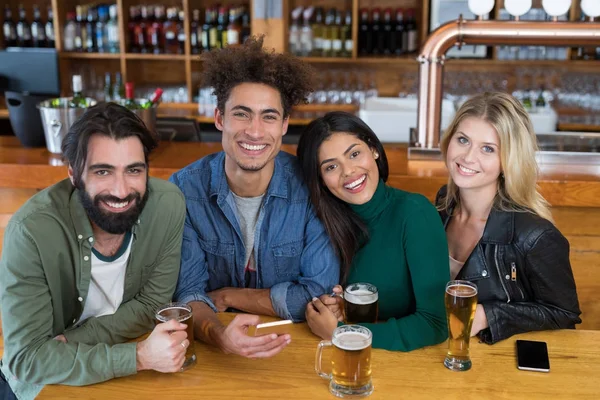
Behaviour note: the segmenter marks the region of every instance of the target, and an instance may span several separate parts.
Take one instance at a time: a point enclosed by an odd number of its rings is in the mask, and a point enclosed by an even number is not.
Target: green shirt
[[[45,384],[86,385],[136,373],[136,343],[122,343],[135,338],[152,329],[154,312],[160,305],[170,301],[176,285],[179,270],[185,209],[184,197],[176,186],[166,181],[150,178],[148,186],[149,198],[137,222],[132,229],[132,246],[126,270],[122,303],[115,314],[89,318],[79,326],[73,326],[80,318],[86,299],[91,277],[92,248],[94,239],[91,224],[75,190],[69,180],[62,181],[33,196],[14,215],[6,228],[0,270],[0,303],[5,346],[1,369],[18,398],[30,399],[36,396]],[[63,333],[69,342],[65,344],[52,338]]]
[[[445,233],[439,215],[431,203],[423,196],[389,187],[381,180],[372,199],[363,205],[351,205],[352,209],[365,221],[369,229],[370,239],[354,256],[347,283],[366,282],[377,286],[379,299],[379,324],[362,324],[373,332],[373,347],[391,350],[407,351],[439,343],[447,338],[447,326],[444,301],[445,286],[449,279],[448,251]]]

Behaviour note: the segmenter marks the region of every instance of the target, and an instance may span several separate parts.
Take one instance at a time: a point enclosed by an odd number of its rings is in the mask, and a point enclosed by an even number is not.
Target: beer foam
[[[343,350],[355,351],[365,349],[371,345],[371,338],[367,334],[359,332],[351,332],[353,331],[341,333],[334,337],[332,341],[335,346]]]
[[[477,289],[471,286],[466,285],[462,284],[455,284],[447,287],[446,290],[447,293],[452,296],[464,298],[472,297],[477,295]]]
[[[173,306],[175,307],[168,307],[161,310],[157,313],[156,317],[159,321],[163,322],[167,322],[175,318],[179,322],[183,322],[190,318],[192,314],[187,308],[181,307]]]
[[[344,294],[344,300],[348,301],[354,304],[361,305],[366,305],[374,303],[378,300],[378,293],[374,293],[368,290],[364,289],[360,289],[349,292],[347,290]]]

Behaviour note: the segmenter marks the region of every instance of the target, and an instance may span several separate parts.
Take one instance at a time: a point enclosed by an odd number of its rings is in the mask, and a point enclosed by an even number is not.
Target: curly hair
[[[265,84],[278,90],[280,94],[285,118],[289,115],[293,106],[297,105],[301,102],[306,103],[307,95],[313,91],[313,70],[311,66],[292,55],[277,53],[263,49],[264,36],[248,38],[242,46],[213,50],[203,55],[204,66],[203,75],[203,83],[214,88],[214,93],[217,97],[217,107],[223,114],[225,104],[228,99],[233,88],[242,83],[260,83]]]

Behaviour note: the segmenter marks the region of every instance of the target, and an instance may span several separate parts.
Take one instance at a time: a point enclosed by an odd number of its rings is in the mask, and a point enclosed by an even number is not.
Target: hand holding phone
[[[266,323],[258,324],[255,329],[253,334],[249,332],[251,336],[260,336],[274,333],[278,335],[291,334],[291,329],[293,322],[290,320],[281,320],[283,321],[278,321]]]
[[[516,343],[518,369],[523,370],[543,372],[550,372],[550,367],[546,342],[523,340],[517,340]]]

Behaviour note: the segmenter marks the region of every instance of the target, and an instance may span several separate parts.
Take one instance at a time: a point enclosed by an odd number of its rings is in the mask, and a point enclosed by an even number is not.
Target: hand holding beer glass
[[[477,286],[469,281],[459,280],[447,282],[445,296],[445,304],[449,336],[448,341],[448,352],[444,361],[444,365],[449,369],[455,371],[465,371],[470,369],[472,364],[470,359],[469,348],[470,334],[475,314],[477,303]]]
[[[185,360],[181,369],[182,371],[196,364],[193,316],[191,307],[189,305],[182,303],[169,303],[159,308],[156,312],[155,316],[157,323],[163,323],[172,320],[176,320],[179,322],[187,325],[186,331],[189,344],[186,349]]]
[[[373,390],[371,378],[371,352],[372,334],[370,330],[358,325],[343,325],[334,330],[331,341],[321,341],[318,346],[315,363],[315,369],[318,375],[330,381],[329,388],[331,393],[338,397],[353,396],[369,396]],[[322,355],[323,347],[333,346],[332,369],[330,374],[324,373],[322,369]]]
[[[345,323],[349,324],[364,323],[376,323],[378,319],[378,292],[376,287],[368,283],[355,283],[347,286],[344,292],[344,296]]]

